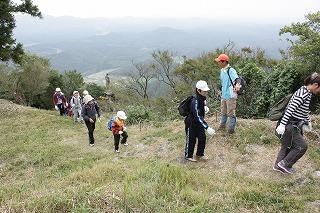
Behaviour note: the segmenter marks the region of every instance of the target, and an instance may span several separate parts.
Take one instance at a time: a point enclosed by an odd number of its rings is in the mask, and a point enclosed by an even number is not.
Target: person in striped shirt
[[[312,94],[320,94],[320,76],[318,73],[314,73],[308,76],[304,81],[304,86],[300,87],[292,96],[285,111],[285,113],[281,120],[279,125],[276,129],[277,133],[282,136],[281,139],[281,147],[279,152],[273,169],[282,173],[287,173],[291,174],[295,172],[292,167],[305,153],[307,149],[308,145],[303,136],[303,132],[312,131],[312,127],[310,118],[309,113],[309,107],[311,99]]]

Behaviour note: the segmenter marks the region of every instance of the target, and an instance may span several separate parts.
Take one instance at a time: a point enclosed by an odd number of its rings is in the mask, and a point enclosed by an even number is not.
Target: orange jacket
[[[112,126],[111,129],[113,134],[119,134],[119,131],[123,131],[124,124],[124,120],[120,120],[120,119],[116,117],[113,123],[112,122]]]

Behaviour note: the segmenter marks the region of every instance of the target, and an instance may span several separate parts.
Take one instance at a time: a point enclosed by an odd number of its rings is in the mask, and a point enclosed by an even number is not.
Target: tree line
[[[214,60],[221,52],[229,55],[231,59],[230,63],[247,82],[246,93],[239,98],[237,112],[240,117],[251,118],[258,118],[265,117],[270,107],[282,97],[293,92],[302,85],[303,79],[312,72],[319,72],[320,64],[320,11],[305,15],[305,21],[291,24],[280,29],[279,36],[289,42],[290,46],[287,50],[280,50],[282,57],[278,60],[270,59],[262,49],[251,47],[238,47],[231,41],[222,47],[203,54],[196,58],[188,58],[184,56],[180,56],[169,50],[155,50],[147,61],[138,63],[132,62],[133,68],[126,78],[116,83],[111,81],[110,88],[116,96],[114,108],[131,109],[134,113],[141,112],[147,113],[149,117],[156,115],[160,118],[173,118],[177,116],[176,108],[181,100],[194,92],[193,84],[200,79],[207,81],[212,89],[209,100],[209,104],[212,109],[218,109],[220,99],[214,93],[219,87],[219,69]],[[48,59],[23,52],[22,44],[16,43],[12,33],[15,26],[14,14],[19,12],[42,18],[41,13],[31,0],[25,0],[19,5],[9,0],[5,0],[0,2],[0,44],[0,97],[31,106],[47,109],[51,107],[51,96],[55,87],[60,87],[67,96],[71,95],[73,90],[79,90],[88,89],[93,96],[98,97],[107,89],[94,84],[85,85],[82,74],[74,70],[66,71],[62,74],[52,68]],[[314,98],[310,108],[314,112],[319,113],[319,98]]]

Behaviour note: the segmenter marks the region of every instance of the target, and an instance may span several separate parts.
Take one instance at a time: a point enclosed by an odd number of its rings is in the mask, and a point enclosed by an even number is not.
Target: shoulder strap
[[[233,87],[234,89],[234,85],[230,76],[229,71],[231,67],[228,67],[227,72],[228,76]]]

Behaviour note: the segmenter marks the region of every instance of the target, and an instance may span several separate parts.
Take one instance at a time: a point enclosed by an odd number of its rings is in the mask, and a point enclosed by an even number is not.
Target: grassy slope
[[[315,137],[309,134],[310,144],[308,152],[295,166],[299,173],[290,176],[272,172],[272,166],[279,146],[273,134],[272,123],[264,120],[239,120],[237,135],[226,137],[222,132],[208,139],[206,153],[210,158],[208,162],[188,163],[183,160],[184,141],[183,122],[179,121],[164,124],[144,124],[141,132],[139,126],[132,126],[128,128],[130,146],[120,148],[120,154],[114,154],[112,134],[104,129],[105,120],[97,125],[96,134],[96,147],[88,147],[86,129],[83,124],[73,125],[72,121],[58,116],[56,112],[45,111],[22,107],[0,100],[0,145],[0,212],[12,211],[17,212],[27,211],[46,212],[205,212],[294,212],[299,211],[314,212],[319,210],[320,179],[314,176],[314,170],[320,170],[320,149]],[[216,126],[217,122],[212,118],[209,122]],[[319,124],[313,124],[319,130]]]

